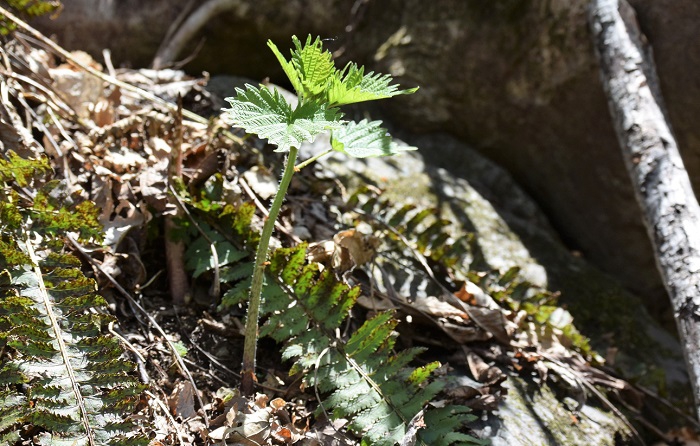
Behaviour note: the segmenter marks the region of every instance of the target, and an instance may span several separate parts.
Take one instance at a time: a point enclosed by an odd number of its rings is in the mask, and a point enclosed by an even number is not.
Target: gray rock
[[[498,411],[477,424],[475,431],[480,438],[489,438],[492,446],[555,446],[560,445],[573,446],[582,445],[612,446],[631,443],[631,432],[620,419],[594,404],[584,404],[578,413],[578,423],[572,423],[572,409],[577,403],[568,398],[561,402],[549,386],[534,385],[520,378],[510,376],[505,384],[509,391],[508,396],[499,407]]]

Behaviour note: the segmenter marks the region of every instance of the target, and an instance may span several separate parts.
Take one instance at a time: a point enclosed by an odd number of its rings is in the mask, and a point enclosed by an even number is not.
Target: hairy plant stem
[[[298,151],[296,147],[291,147],[289,151],[278,190],[270,208],[268,217],[265,221],[256,253],[254,270],[252,280],[246,320],[242,369],[241,393],[245,395],[252,395],[255,381],[255,366],[258,332],[258,326],[259,310],[261,301],[264,272],[267,262],[269,242],[282,204],[295,170],[295,163]]]

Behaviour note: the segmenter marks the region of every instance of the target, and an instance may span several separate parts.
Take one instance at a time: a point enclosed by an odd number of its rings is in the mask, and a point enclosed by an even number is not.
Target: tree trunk
[[[691,183],[665,115],[652,58],[644,46],[645,38],[641,33],[633,10],[626,0],[593,0],[589,12],[589,20],[600,65],[601,77],[626,165],[632,181],[655,252],[656,260],[670,298],[684,351],[695,399],[696,417],[700,414],[700,305],[700,207],[692,190]]]

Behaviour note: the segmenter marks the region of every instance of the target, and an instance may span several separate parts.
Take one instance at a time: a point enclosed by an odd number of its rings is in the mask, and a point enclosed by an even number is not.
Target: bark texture
[[[625,0],[594,0],[589,11],[591,26],[601,70],[601,76],[624,159],[634,187],[655,252],[657,263],[669,295],[681,338],[696,403],[696,415],[700,415],[700,276],[700,208],[691,186],[691,182],[680,155],[677,144],[666,118],[662,101],[658,90],[654,64],[632,9]]]

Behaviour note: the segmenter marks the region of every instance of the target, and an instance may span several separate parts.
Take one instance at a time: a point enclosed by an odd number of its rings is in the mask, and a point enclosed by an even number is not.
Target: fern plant
[[[413,437],[420,424],[412,421],[443,386],[442,382],[435,381],[428,375],[438,364],[432,363],[414,370],[407,365],[422,349],[413,349],[394,354],[396,320],[391,312],[382,313],[371,319],[349,336],[339,336],[341,323],[346,320],[360,290],[350,287],[329,268],[322,271],[318,263],[307,262],[306,245],[272,251],[265,273],[261,309],[263,325],[259,334],[272,337],[283,344],[283,357],[294,362],[290,373],[299,373],[308,388],[318,389],[319,404],[334,416],[351,420],[350,429],[365,439],[364,444],[392,445]],[[255,205],[246,201],[238,205],[223,204],[222,187],[206,187],[199,195],[185,198],[196,211],[193,215],[201,232],[195,232],[188,245],[189,266],[194,275],[214,274],[224,292],[219,311],[243,304],[248,298],[254,264],[250,256],[260,236],[251,229]],[[461,426],[474,418],[466,407],[452,405],[442,408],[430,408],[424,412],[424,427],[418,430],[419,445],[482,444],[484,443],[458,431]],[[214,243],[219,262],[216,268],[208,243]],[[212,180],[212,185],[219,185],[220,177]]]
[[[285,292],[286,298],[269,299],[265,309],[268,318],[260,333],[270,336],[279,342],[286,342],[282,358],[296,360],[291,372],[302,372],[307,376],[306,382],[328,396],[321,404],[332,411],[335,417],[345,417],[350,419],[349,429],[363,436],[362,444],[384,446],[405,443],[411,421],[443,387],[443,381],[429,381],[429,376],[440,364],[436,361],[412,370],[406,366],[424,349],[412,348],[393,354],[395,338],[392,334],[398,322],[390,311],[380,313],[368,320],[345,341],[336,338],[334,332],[339,329],[360,293],[359,287],[352,288],[336,279],[330,268],[320,272],[318,263],[305,264],[306,247],[302,245],[293,248],[275,250],[270,260],[269,274]],[[454,444],[484,444],[470,436],[455,431],[464,423],[475,419],[467,407],[449,406],[427,410],[425,428],[418,431],[419,444],[442,446]]]
[[[96,292],[96,284],[81,273],[79,260],[63,251],[64,237],[74,233],[83,241],[100,240],[102,231],[97,219],[100,210],[90,202],[74,202],[57,181],[43,182],[52,170],[45,159],[25,159],[10,151],[0,161],[0,350],[0,444],[13,444],[25,434],[31,434],[40,444],[69,445],[145,444],[148,440],[133,434],[134,429],[125,419],[144,387],[128,374],[134,367],[121,357],[123,352],[117,339],[102,333],[102,327],[112,319],[104,312],[93,312],[107,304]]]
[[[392,78],[388,75],[364,73],[364,68],[350,62],[341,70],[336,69],[330,52],[323,49],[321,39],[309,36],[304,44],[294,35],[291,59],[287,60],[272,42],[268,40],[268,45],[272,50],[297,93],[298,103],[294,108],[276,91],[263,86],[257,87],[247,84],[245,89],[236,88],[236,98],[227,98],[232,108],[225,110],[223,117],[232,125],[263,138],[276,147],[276,151],[287,153],[287,158],[278,190],[271,204],[268,217],[263,227],[256,254],[246,321],[241,390],[245,394],[252,394],[255,378],[254,374],[258,332],[258,322],[264,271],[267,260],[269,243],[279,211],[295,170],[334,150],[358,157],[394,155],[414,148],[402,147],[393,142],[379,121],[363,121],[356,123],[343,121],[338,106],[414,93],[418,88],[401,90],[395,85],[391,85]],[[295,167],[298,150],[302,143],[314,140],[316,136],[331,130],[331,148],[308,161]]]

